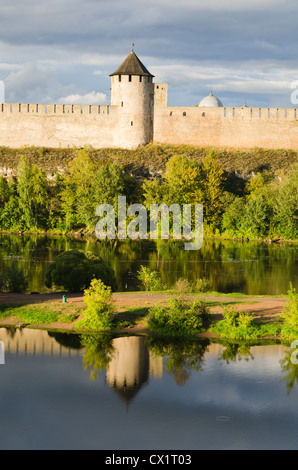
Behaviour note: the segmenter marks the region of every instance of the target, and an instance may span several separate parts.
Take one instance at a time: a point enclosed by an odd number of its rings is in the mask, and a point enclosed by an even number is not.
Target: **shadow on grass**
[[[116,313],[115,324],[116,328],[125,328],[132,327],[136,325],[140,322],[144,320],[144,318],[148,315],[149,309],[151,307],[135,307],[127,308],[127,306],[125,311],[119,312]]]

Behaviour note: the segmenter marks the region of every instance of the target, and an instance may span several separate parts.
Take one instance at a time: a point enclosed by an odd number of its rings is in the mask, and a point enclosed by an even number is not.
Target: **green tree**
[[[296,164],[288,174],[280,176],[279,181],[275,188],[275,191],[272,195],[274,201],[273,208],[273,222],[276,232],[280,235],[290,239],[298,239],[298,165]]]
[[[12,260],[3,273],[0,273],[0,290],[15,293],[20,293],[25,292],[28,286],[28,281],[23,268],[19,268],[16,260]]]
[[[223,184],[224,180],[223,174],[223,170],[218,161],[218,156],[216,152],[210,151],[202,160],[202,186],[204,197],[204,220],[210,227],[214,228],[218,227],[221,219],[222,209]]]
[[[23,214],[19,202],[19,197],[17,191],[17,180],[13,179],[3,184],[2,203],[3,204],[0,211],[0,228],[3,230],[20,230],[23,226],[22,218]]]
[[[170,204],[175,203],[180,205],[185,204],[199,204],[203,202],[204,198],[202,183],[202,174],[201,165],[196,160],[183,155],[177,155],[170,158],[167,163],[164,177],[166,184],[166,188],[164,202],[170,205]]]
[[[76,227],[81,224],[87,225],[91,213],[93,209],[92,200],[92,186],[94,174],[96,168],[89,155],[87,148],[84,148],[77,151],[76,155],[69,165],[68,172],[64,178],[60,195],[61,199],[62,208],[65,218],[65,223],[66,231]]]
[[[9,185],[7,179],[1,176],[0,179],[0,208],[2,209],[8,201],[10,196]]]
[[[84,290],[84,301],[87,306],[84,312],[84,318],[78,321],[76,325],[77,328],[86,328],[90,330],[109,330],[113,327],[115,309],[112,303],[111,288],[98,279],[93,279],[90,284],[89,288]]]
[[[35,165],[30,163],[29,159],[21,155],[18,167],[18,173],[17,190],[19,198],[19,205],[22,212],[22,221],[26,229],[36,228],[34,229],[47,227],[48,207],[48,191],[47,193],[48,184],[45,172]]]
[[[69,250],[58,255],[54,262],[51,263],[47,269],[46,274],[46,286],[49,288],[54,285],[58,287],[64,287],[66,290],[74,292],[80,292],[89,286],[92,279],[99,279],[103,281],[105,285],[110,286],[114,291],[116,288],[116,281],[114,272],[110,266],[99,257],[96,256],[89,252],[85,253],[79,250]]]

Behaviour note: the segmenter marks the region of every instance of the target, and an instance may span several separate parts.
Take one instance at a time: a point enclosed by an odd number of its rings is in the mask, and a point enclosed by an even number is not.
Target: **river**
[[[219,344],[209,340],[173,341],[143,336],[79,335],[71,333],[57,333],[27,329],[0,328],[0,340],[4,347],[4,363],[0,364],[0,449],[93,449],[97,450],[180,449],[298,449],[298,366],[291,362],[291,348],[278,344],[259,345]]]
[[[159,272],[164,286],[171,287],[181,276],[191,281],[201,278],[207,278],[212,290],[225,293],[232,292],[238,292],[255,295],[277,295],[286,294],[290,283],[298,289],[298,244],[285,243],[281,244],[274,243],[246,242],[204,239],[202,249],[195,251],[184,251],[184,244],[178,241],[167,241],[163,240],[151,241],[144,240],[104,241],[99,241],[92,239],[75,239],[63,236],[0,234],[0,269],[4,270],[12,259],[17,259],[19,266],[23,267],[29,280],[29,291],[48,292],[44,285],[46,268],[60,252],[71,249],[78,249],[91,252],[102,257],[113,267],[116,275],[119,291],[140,289],[136,274],[142,264]]]

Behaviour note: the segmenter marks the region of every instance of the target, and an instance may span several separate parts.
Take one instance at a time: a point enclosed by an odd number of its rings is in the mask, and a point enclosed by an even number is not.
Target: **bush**
[[[84,302],[86,303],[87,307],[84,312],[84,318],[75,323],[77,328],[86,328],[92,330],[109,330],[112,328],[114,321],[114,307],[111,302],[111,289],[109,286],[105,286],[101,280],[93,279],[91,282],[90,287],[84,291]]]
[[[192,285],[191,284],[188,280],[183,278],[179,278],[174,285],[174,291],[178,293],[177,294],[181,295],[183,294],[187,294],[191,293],[192,289]]]
[[[160,277],[158,272],[156,271],[151,271],[149,267],[141,266],[139,271],[137,273],[137,277],[145,291],[154,291],[161,290],[162,288]]]
[[[74,292],[81,292],[90,285],[92,279],[100,279],[105,285],[110,286],[112,290],[116,290],[116,281],[114,271],[99,257],[93,255],[89,252],[85,253],[79,250],[69,250],[58,255],[54,262],[50,264],[46,272],[46,285],[49,289],[53,285],[66,288],[66,290]]]
[[[198,292],[202,293],[203,292],[207,292],[210,288],[210,284],[207,278],[200,278],[195,281],[193,285],[193,292]]]
[[[0,273],[0,290],[13,293],[20,293],[25,292],[28,286],[28,281],[25,275],[23,268],[19,268],[16,260],[12,260],[12,261],[4,273]]]
[[[242,312],[238,312],[233,310],[229,308],[225,308],[223,312],[224,319],[218,322],[211,326],[210,331],[214,332],[218,334],[223,337],[235,340],[255,339],[261,334],[260,329],[256,323],[254,323],[254,318],[251,314]]]
[[[169,307],[161,307],[155,306],[150,309],[147,319],[148,327],[153,331],[162,334],[169,335],[194,335],[204,330],[204,323],[208,316],[208,312],[204,304],[200,301],[196,301],[191,304],[186,303],[179,299],[169,299]]]
[[[294,339],[297,339],[298,335],[298,294],[295,288],[292,287],[292,284],[290,284],[290,288],[288,291],[288,301],[283,310],[281,315],[281,319],[283,323],[282,328],[282,336]]]

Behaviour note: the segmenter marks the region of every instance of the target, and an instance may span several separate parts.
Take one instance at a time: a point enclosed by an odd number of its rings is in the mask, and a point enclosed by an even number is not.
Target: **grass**
[[[174,155],[186,155],[200,161],[211,149],[184,145],[175,145],[151,143],[145,146],[134,150],[105,148],[101,149],[88,149],[91,157],[95,163],[111,163],[122,164],[137,177],[141,178],[148,174],[148,168],[152,174],[164,173],[166,162]],[[265,168],[273,172],[279,169],[289,170],[298,159],[298,152],[283,149],[277,150],[267,150],[256,148],[251,149],[216,149],[219,157],[219,161],[224,171],[235,177],[235,171],[243,177],[253,172],[260,171]],[[29,147],[14,149],[2,146],[0,150],[0,164],[4,167],[16,170],[21,155],[25,155],[48,173],[55,173],[59,168],[66,169],[76,154],[77,148],[65,149],[60,149]]]
[[[116,329],[120,329],[133,327],[137,325],[144,320],[147,316],[149,311],[149,307],[129,307],[131,308],[123,307],[126,309],[122,312],[118,312],[116,315],[115,326]]]
[[[212,323],[210,327],[210,331],[216,334],[220,337],[226,339],[243,341],[244,340],[253,340],[270,337],[279,337],[282,332],[283,324],[281,320],[277,320],[276,322],[265,322],[257,320],[253,314],[234,310],[226,306],[223,308],[223,319]]]
[[[282,324],[280,321],[272,322],[267,322],[254,319],[253,315],[247,314],[247,322],[243,325],[231,325],[225,320],[218,320],[218,312],[211,312],[209,308],[219,307],[223,311],[231,309],[235,306],[243,304],[253,304],[257,300],[248,300],[256,296],[248,296],[243,294],[235,295],[234,293],[228,294],[222,294],[214,292],[209,292],[201,295],[197,294],[191,294],[187,295],[190,306],[194,301],[203,303],[209,314],[208,325],[204,325],[204,330],[209,329],[211,333],[215,333],[219,338],[223,338],[238,340],[255,340],[259,338],[275,337],[280,339]],[[11,317],[11,324],[23,323],[26,326],[33,326],[45,325],[51,328],[51,323],[62,324],[71,324],[77,320],[82,313],[84,313],[85,306],[70,303],[65,303],[55,300],[37,302],[36,303],[24,304],[19,303],[11,304],[4,304],[0,305],[0,322],[6,318]],[[148,322],[150,310],[152,307],[152,301],[145,306],[131,306],[123,305],[117,308],[115,315],[115,320],[111,331],[121,330],[127,328],[133,328],[143,323],[145,328],[150,328]],[[167,320],[166,316],[169,311],[169,304],[167,308],[159,306],[156,314],[155,323],[157,322],[157,327],[154,333],[158,333],[164,329],[159,327]],[[181,324],[181,316],[182,310],[177,312],[176,318],[179,329]],[[171,293],[169,296],[174,301],[180,299]],[[208,300],[208,296],[220,297],[216,300],[212,299]],[[125,294],[135,294],[132,292],[125,292]],[[9,321],[1,323],[8,325]],[[264,298],[271,296],[258,296]],[[175,308],[171,310],[175,313]]]
[[[25,305],[17,304],[4,304],[0,306],[0,321],[5,318],[12,317],[26,324],[33,325],[41,325],[50,324],[55,322],[66,323],[71,323],[80,315],[80,309],[70,304],[68,305],[62,305],[57,302],[48,302],[46,303],[42,303]]]

